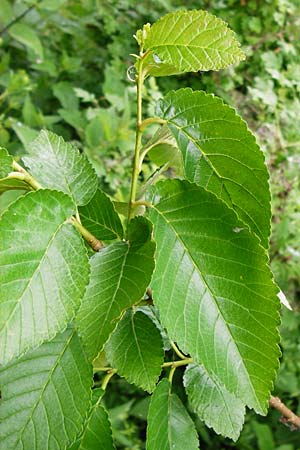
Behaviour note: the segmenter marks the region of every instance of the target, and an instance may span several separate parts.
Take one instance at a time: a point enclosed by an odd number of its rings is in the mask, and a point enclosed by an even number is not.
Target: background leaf
[[[38,348],[0,370],[0,382],[2,390],[2,396],[0,406],[0,450],[44,450],[46,445],[47,450],[60,450],[73,441],[81,430],[84,418],[90,404],[92,377],[92,369],[85,356],[76,332],[71,328],[58,335],[51,342],[46,342]]]
[[[37,33],[28,25],[24,23],[16,23],[10,27],[8,31],[12,38],[16,39],[18,41],[35,52],[35,53],[42,61],[43,57],[43,48],[40,40]]]
[[[186,368],[184,376],[184,384],[188,397],[190,403],[193,409],[205,423],[208,427],[212,427],[215,432],[236,441],[240,434],[244,422],[245,410],[244,404],[232,394],[217,380],[210,376],[201,364],[191,364]]]
[[[145,49],[151,51],[144,64],[144,67],[148,65],[148,71],[151,75],[158,76],[162,76],[187,72],[193,72],[211,70],[219,70],[244,59],[244,55],[241,49],[233,31],[228,28],[226,23],[220,19],[205,11],[186,11],[182,10],[169,13],[165,15],[152,25],[145,41]]]
[[[85,247],[81,237],[71,224],[65,224],[66,219],[74,212],[74,206],[70,198],[61,192],[46,190],[41,190],[29,193],[12,204],[2,217],[0,227],[2,238],[0,244],[1,253],[0,320],[0,362],[4,363],[21,354],[27,349],[37,346],[44,340],[50,339],[58,332],[64,329],[75,315],[89,279],[89,265]]]
[[[7,176],[13,169],[12,170],[13,159],[11,155],[10,156],[6,149],[0,147],[0,178],[3,178]]]
[[[162,339],[159,331],[151,320],[143,313],[138,311],[136,312],[129,310],[124,316],[117,326],[110,338],[106,346],[106,350],[107,358],[113,368],[117,369],[118,374],[125,377],[129,383],[133,383],[145,390],[149,392],[153,391],[160,375],[164,357]]]
[[[49,131],[43,130],[35,140],[30,144],[30,155],[23,158],[25,164],[29,169],[32,175],[44,186],[51,189],[57,189],[71,196],[76,205],[83,205],[89,202],[95,193],[97,188],[98,182],[96,174],[91,165],[84,155],[80,154],[77,148],[66,142],[60,137]]]
[[[187,447],[190,450],[197,450],[199,446],[197,434],[194,424],[181,401],[176,394],[171,394],[171,386],[168,380],[164,378],[160,381],[151,398],[148,416],[147,439],[147,450],[156,450],[160,449],[169,450],[182,450]]]
[[[78,208],[82,223],[94,236],[101,240],[123,239],[123,228],[119,217],[115,210],[113,203],[105,193],[98,189],[93,197],[88,204]]]
[[[200,362],[209,374],[215,376],[226,388],[259,413],[266,413],[269,397],[278,363],[279,350],[278,345],[279,340],[277,328],[279,321],[278,313],[280,305],[265,251],[259,244],[258,240],[245,229],[232,210],[216,197],[202,188],[185,181],[175,180],[168,180],[157,185],[153,192],[154,205],[151,209],[149,215],[154,225],[154,237],[157,245],[156,258],[156,267],[152,283],[154,304],[159,308],[162,323],[166,328],[171,339],[177,342],[186,354],[190,353],[196,362]]]
[[[150,282],[154,266],[154,258],[155,244],[151,239],[152,227],[149,221],[141,216],[131,221],[129,228],[128,242],[116,242],[104,248],[90,259],[91,267],[91,275],[89,284],[79,310],[76,320],[77,325],[89,358],[94,359],[102,349],[124,311],[140,300],[143,296]]]
[[[158,103],[157,114],[167,120],[170,129],[176,139],[178,146],[182,153],[186,179],[195,182],[218,196],[237,212],[238,216],[260,237],[264,246],[267,247],[270,233],[270,225],[271,211],[269,186],[268,181],[269,177],[263,154],[256,143],[254,136],[247,127],[246,123],[236,114],[234,109],[224,104],[222,100],[212,95],[207,94],[201,91],[193,91],[189,88],[171,92]]]

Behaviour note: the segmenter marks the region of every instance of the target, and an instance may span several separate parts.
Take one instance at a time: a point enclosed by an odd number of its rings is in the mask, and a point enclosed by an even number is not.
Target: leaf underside
[[[148,415],[147,438],[147,450],[182,450],[186,448],[190,450],[197,450],[199,444],[196,430],[193,422],[181,401],[176,394],[170,393],[171,386],[168,380],[164,378],[160,382],[152,395]]]
[[[1,252],[0,319],[0,363],[6,363],[12,358],[21,354],[26,350],[37,346],[44,340],[51,339],[57,332],[62,331],[73,318],[78,308],[89,278],[89,265],[85,247],[81,237],[71,224],[65,223],[66,219],[71,216],[75,208],[70,198],[61,192],[46,190],[41,190],[29,193],[12,204],[8,210],[4,213],[0,222],[1,239],[0,248]]]
[[[213,428],[215,432],[236,441],[238,438],[244,422],[245,410],[244,404],[232,394],[221,384],[207,373],[203,366],[199,364],[191,364],[186,368],[184,376],[184,384],[190,404],[194,410],[207,426]]]
[[[104,248],[91,258],[91,274],[90,281],[80,307],[76,320],[80,335],[83,340],[87,353],[92,360],[102,349],[117,324],[118,319],[122,316],[123,312],[142,298],[150,282],[154,266],[154,255],[155,245],[151,238],[151,226],[149,221],[142,217],[138,217],[129,224],[129,242],[116,242]]]
[[[0,382],[2,390],[2,396],[0,408],[0,450],[60,450],[73,441],[81,430],[83,420],[90,403],[92,379],[92,368],[88,362],[82,348],[76,332],[71,328],[58,335],[51,341],[44,344],[0,370]]]
[[[278,363],[279,350],[278,345],[279,340],[277,328],[279,321],[277,291],[272,279],[265,250],[259,245],[259,241],[245,229],[232,210],[216,197],[202,188],[186,181],[168,180],[157,185],[153,192],[153,207],[150,211],[149,216],[154,225],[154,238],[157,244],[156,259],[156,267],[152,283],[154,301],[159,310],[162,323],[166,328],[170,337],[179,344],[185,353],[190,354],[196,362],[202,363],[206,371],[249,406],[262,414],[266,413],[268,401]]]
[[[23,158],[25,165],[29,168],[30,172],[44,187],[61,191],[69,195],[73,200],[76,205],[84,205],[89,202],[97,190],[98,182],[97,176],[92,166],[85,156],[79,152],[77,148],[71,144],[66,142],[60,137],[50,131],[42,130],[36,139],[29,145],[29,155]]]
[[[171,92],[158,103],[157,114],[167,120],[168,125],[176,140],[178,146],[182,153],[185,174],[185,178],[200,185],[218,196],[236,211],[241,220],[261,239],[263,245],[267,248],[270,232],[271,207],[270,200],[270,194],[268,181],[269,177],[263,154],[256,142],[254,136],[247,127],[246,123],[237,115],[234,109],[224,104],[219,98],[201,91],[193,91],[189,88]]]
[[[228,28],[226,23],[222,20],[205,11],[199,11],[195,10],[170,12],[152,25],[145,41],[145,49],[150,51],[149,56],[145,58],[144,67],[147,67],[149,75],[160,76],[177,74],[187,72],[192,72],[212,70],[218,70],[239,62],[244,59],[244,55],[237,40],[233,31]]]
[[[106,346],[106,354],[111,366],[117,369],[118,374],[125,377],[128,382],[133,383],[145,390],[151,393],[154,389],[159,377],[164,358],[162,339],[159,331],[154,324],[151,319],[141,312],[128,311],[119,323],[110,338]]]

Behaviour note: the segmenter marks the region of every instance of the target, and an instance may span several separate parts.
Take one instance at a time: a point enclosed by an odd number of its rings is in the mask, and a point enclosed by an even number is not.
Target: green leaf
[[[179,150],[175,139],[168,127],[165,125],[160,127],[153,137],[143,148],[142,152],[147,152],[149,157],[157,166],[161,166],[166,165],[166,168],[170,166],[176,169],[177,174],[181,174],[182,170],[182,156]]]
[[[266,414],[270,393],[278,364],[279,351],[278,346],[279,301],[277,297],[277,289],[273,282],[266,252],[260,245],[258,239],[249,232],[238,219],[234,211],[228,208],[224,202],[202,188],[186,181],[168,180],[157,185],[153,192],[153,206],[150,211],[149,216],[154,225],[154,236],[157,246],[155,271],[152,284],[154,304],[159,308],[161,322],[166,328],[171,339],[177,342],[184,353],[191,354],[195,361],[201,363],[209,374],[216,377],[226,388],[259,413]]]
[[[18,41],[35,52],[36,55],[43,61],[43,48],[40,40],[37,33],[28,25],[24,23],[16,23],[9,28],[8,32],[10,36]]]
[[[151,320],[142,312],[134,312],[131,310],[126,313],[111,336],[106,346],[106,354],[111,366],[117,369],[118,374],[125,377],[128,382],[134,384],[151,393],[154,389],[161,372],[161,366],[164,360],[163,346],[161,336],[159,331]]]
[[[191,364],[186,368],[184,376],[184,383],[190,404],[194,410],[205,423],[209,427],[213,428],[215,432],[236,441],[238,438],[244,422],[245,408],[244,404],[232,394],[217,380],[208,374],[203,366],[199,364]]]
[[[0,178],[3,178],[7,176],[13,169],[12,167],[13,163],[13,157],[10,155],[9,154],[6,149],[0,147]]]
[[[94,359],[101,350],[116,326],[118,319],[122,316],[123,312],[142,298],[150,282],[154,266],[154,258],[155,244],[151,239],[152,227],[149,221],[142,217],[138,217],[131,221],[129,229],[128,242],[116,242],[104,248],[91,258],[91,275],[89,284],[79,310],[76,320],[79,331],[85,345],[89,358]]]
[[[8,177],[7,177],[0,179],[0,195],[9,190],[24,190],[26,191],[31,190],[30,186],[25,182],[24,181]]]
[[[2,390],[2,396],[0,404],[0,433],[1,437],[0,450],[6,450],[60,450],[73,441],[81,430],[85,414],[89,408],[90,403],[92,379],[92,369],[87,360],[76,332],[72,329],[68,329],[62,334],[57,335],[53,340],[44,344],[0,370],[0,382]]]
[[[145,41],[145,49],[150,51],[149,56],[145,60],[144,65],[148,70],[148,74],[156,76],[162,76],[190,72],[213,70],[217,70],[228,67],[229,65],[237,63],[245,58],[243,53],[233,31],[228,28],[226,23],[222,20],[205,11],[199,10],[188,11],[182,10],[180,11],[172,12],[164,16],[151,26]]]
[[[199,446],[197,434],[194,424],[181,401],[176,394],[171,394],[171,385],[167,379],[163,379],[158,385],[153,394],[151,399],[148,416],[147,439],[147,450],[182,450],[186,448],[190,450],[197,450]]]
[[[69,450],[115,450],[115,448],[112,437],[112,431],[110,421],[107,413],[104,407],[100,402],[103,396],[104,391],[100,389],[93,389],[92,400],[93,405],[85,422],[83,432],[78,441],[69,448]]]
[[[15,121],[12,123],[12,127],[17,136],[23,145],[26,151],[29,152],[30,150],[30,145],[37,137],[39,133],[36,130],[29,127],[25,125],[19,121]]]
[[[78,110],[79,106],[79,101],[77,96],[76,95],[73,85],[70,83],[65,81],[61,81],[61,82],[55,84],[52,88],[54,96],[59,100],[62,106],[65,110]]]
[[[171,131],[175,137],[179,148],[182,153],[185,173],[185,177],[217,195],[236,211],[241,220],[251,228],[260,238],[264,246],[267,247],[270,233],[270,221],[271,215],[269,186],[268,181],[269,177],[263,154],[256,143],[255,138],[248,128],[246,124],[236,113],[234,109],[224,104],[221,99],[201,91],[193,91],[189,88],[170,92],[158,105],[158,115],[167,120]]]
[[[0,20],[1,24],[6,25],[7,25],[14,20],[15,17],[13,8],[9,1],[7,0],[1,0],[0,16]]]
[[[89,202],[95,193],[97,189],[98,182],[96,174],[89,161],[71,144],[66,142],[60,137],[49,131],[43,130],[36,139],[30,146],[30,156],[23,158],[25,165],[29,168],[32,175],[43,185],[48,188],[59,190],[69,195],[77,205],[83,205]]]
[[[82,223],[94,236],[101,240],[123,239],[123,228],[119,217],[115,210],[113,203],[107,195],[99,189],[98,189],[93,197],[88,204],[78,208]]]
[[[71,224],[65,222],[74,212],[75,208],[70,198],[61,192],[46,190],[41,190],[29,193],[12,204],[2,217],[0,223],[1,240],[0,244],[1,258],[0,268],[1,274],[0,297],[0,363],[4,363],[28,349],[39,345],[42,341],[52,338],[58,332],[64,329],[75,315],[89,279],[89,265],[85,247],[82,238]]]

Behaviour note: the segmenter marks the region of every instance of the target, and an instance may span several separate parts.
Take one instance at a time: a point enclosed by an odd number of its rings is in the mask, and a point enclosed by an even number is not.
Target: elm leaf
[[[131,310],[127,312],[119,323],[110,338],[106,346],[106,352],[107,358],[111,365],[116,369],[118,374],[125,377],[128,382],[136,385],[149,392],[153,391],[160,375],[164,357],[162,339],[159,331],[150,318],[142,312],[139,311],[135,312]]]
[[[70,197],[60,192],[45,189],[29,193],[20,198],[3,213],[0,223],[1,240],[0,245],[1,256],[0,267],[1,274],[0,297],[0,360],[2,364],[51,338],[58,332],[63,330],[75,315],[89,279],[89,263],[85,247],[82,238],[71,224],[65,222],[74,212],[75,208]]]
[[[156,259],[156,267],[152,282],[153,300],[160,313],[161,321],[171,339],[178,343],[183,352],[192,356],[195,362],[200,362],[209,374],[216,377],[228,390],[250,407],[262,414],[266,413],[280,353],[278,346],[279,340],[278,331],[280,302],[268,263],[267,255],[257,238],[248,231],[238,219],[234,211],[214,195],[195,184],[179,180],[168,180],[158,184],[153,191],[152,207],[149,216],[154,226],[154,238],[157,244]]]

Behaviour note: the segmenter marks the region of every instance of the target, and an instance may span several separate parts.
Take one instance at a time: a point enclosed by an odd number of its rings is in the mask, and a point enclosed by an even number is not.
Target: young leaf
[[[40,190],[29,193],[12,204],[2,217],[0,223],[1,240],[0,244],[1,258],[0,268],[1,272],[0,299],[0,362],[4,363],[21,354],[29,348],[35,347],[43,341],[52,338],[58,332],[64,329],[74,316],[78,308],[89,278],[89,265],[85,247],[81,237],[71,224],[65,223],[66,219],[73,214],[75,208],[70,198],[61,192],[46,190]]]
[[[151,26],[150,30],[147,34],[144,46],[146,50],[150,50],[149,56],[145,60],[144,66],[148,68],[148,74],[156,76],[161,76],[177,74],[187,72],[192,72],[212,70],[218,70],[239,62],[245,58],[233,31],[228,28],[226,23],[222,20],[205,11],[198,10],[186,11],[182,10],[169,13],[164,16]]]
[[[279,351],[278,346],[279,341],[277,328],[279,320],[278,310],[280,305],[265,251],[259,244],[258,239],[250,233],[237,218],[235,213],[215,196],[197,185],[178,180],[168,180],[157,185],[153,192],[153,205],[149,214],[154,226],[154,237],[157,245],[156,260],[156,267],[152,285],[154,301],[159,310],[162,323],[166,328],[171,339],[177,342],[186,354],[190,353],[196,362],[201,362],[208,373],[215,376],[226,388],[259,413],[266,413],[270,393],[278,364]]]
[[[270,221],[271,215],[269,186],[268,181],[268,172],[264,162],[264,157],[247,125],[236,113],[234,109],[224,104],[221,99],[201,91],[193,91],[189,88],[171,92],[158,103],[157,114],[167,120],[169,128],[175,137],[179,148],[182,152],[185,175],[188,180],[197,183],[218,196],[236,211],[241,220],[251,228],[259,237],[266,248],[270,233]]]
[[[86,358],[79,339],[75,331],[70,328],[62,334],[57,335],[53,340],[44,344],[0,370],[0,382],[2,390],[2,397],[0,405],[0,420],[1,450],[13,449],[34,450],[55,450],[62,449],[73,441],[81,430],[83,421],[90,404],[92,377],[92,369]]]
[[[190,404],[194,410],[205,423],[209,427],[213,428],[215,432],[236,441],[238,438],[244,422],[245,408],[244,404],[232,394],[217,380],[208,374],[203,366],[199,364],[191,364],[186,368],[184,376],[184,383]]]
[[[111,366],[117,369],[118,374],[125,377],[129,383],[133,383],[150,393],[153,391],[160,375],[164,357],[162,339],[159,331],[151,320],[142,312],[134,312],[131,310],[126,313],[111,336],[106,346],[106,354]]]
[[[149,157],[157,166],[161,166],[166,165],[166,168],[171,166],[176,169],[177,174],[181,174],[182,168],[182,157],[181,153],[178,148],[177,143],[173,135],[169,129],[168,126],[164,125],[158,130],[150,141],[143,147],[142,152],[147,152]]]
[[[149,221],[142,217],[138,217],[130,222],[128,242],[116,242],[104,248],[91,258],[91,278],[77,316],[76,321],[80,334],[86,347],[86,351],[90,359],[94,359],[102,349],[116,325],[123,312],[141,299],[149,285],[154,267],[154,258],[155,244],[151,239],[152,227]]]
[[[30,185],[25,182],[21,180],[13,178],[7,177],[0,179],[0,195],[9,190],[22,190],[26,191],[31,190]]]
[[[156,450],[160,449],[167,450],[182,450],[186,448],[190,450],[197,450],[199,446],[197,434],[194,424],[181,401],[176,394],[171,394],[171,386],[168,380],[164,378],[160,382],[153,393],[150,404],[148,415],[147,440],[147,450]]]
[[[82,223],[94,236],[101,240],[123,239],[123,228],[119,217],[115,210],[113,203],[105,193],[98,189],[93,197],[87,205],[78,208]]]
[[[21,189],[22,190],[30,190],[30,186],[28,184],[21,180],[10,178],[8,176],[13,170],[13,157],[8,153],[6,149],[0,147],[0,195],[6,191],[9,190]]]
[[[76,205],[83,205],[89,202],[95,193],[97,189],[98,182],[96,174],[90,163],[85,156],[79,153],[78,149],[71,144],[66,142],[60,137],[49,131],[43,130],[30,146],[30,155],[23,158],[24,163],[29,169],[32,175],[44,186],[51,189],[56,189],[70,195]]]
[[[104,392],[100,389],[94,389],[92,395],[92,403],[93,403],[88,416],[85,422],[83,432],[78,441],[69,448],[69,450],[115,450],[115,446],[113,442],[111,426],[108,415],[104,407],[100,402]]]

